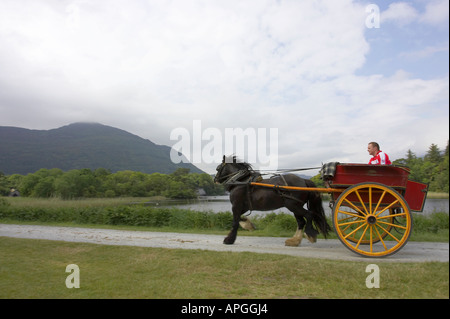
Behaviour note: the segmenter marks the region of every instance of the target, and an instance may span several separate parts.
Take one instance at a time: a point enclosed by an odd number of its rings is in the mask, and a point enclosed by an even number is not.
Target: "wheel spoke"
[[[395,217],[402,216],[407,216],[407,214],[405,213],[399,213],[397,214],[392,214],[384,216],[378,217],[378,214],[377,216],[378,221],[379,219],[383,219]]]
[[[362,225],[353,230],[351,233],[347,234],[344,238],[347,238],[348,237],[359,230],[360,229],[365,225],[367,224],[362,224]]]
[[[360,213],[365,216],[366,214],[362,211],[356,206],[346,198],[344,200],[356,211]]]
[[[337,222],[338,228],[341,224],[342,225],[347,223],[345,222],[350,220],[353,221],[355,220],[353,216],[349,216],[351,217],[346,217],[338,220]],[[351,227],[351,225],[347,225],[347,227],[345,227],[342,231],[344,234],[346,230]],[[340,222],[344,222],[345,223],[340,223]]]
[[[397,199],[388,206],[384,208],[377,214],[375,215],[378,216],[385,211],[389,209],[394,205],[400,202],[399,201],[398,199]]]
[[[381,228],[382,229],[384,229],[382,230],[396,241],[399,242],[401,241],[395,237],[395,236],[390,233],[392,232],[390,232],[381,226],[382,225],[377,224],[377,226]]]
[[[365,235],[366,232],[369,227],[368,223],[367,225],[366,223],[366,227],[363,232],[356,246],[354,247],[357,248],[358,248],[362,240]]]
[[[383,239],[383,237],[379,232],[377,227],[375,227],[376,232],[378,236],[378,237],[383,245],[384,249],[387,250],[386,244],[385,243]]]
[[[355,217],[360,217],[356,215],[354,216],[345,217],[343,218],[337,220],[339,221],[337,221],[339,225],[343,223],[341,222],[354,221],[355,221]]]
[[[381,204],[384,197],[386,193],[386,190],[384,190],[378,201],[378,202],[374,210],[373,211],[373,212],[377,212],[378,209],[380,205]]]
[[[350,225],[355,224],[363,223],[365,221],[363,220],[358,220],[354,221],[342,223],[339,223],[338,226]]]
[[[362,219],[364,219],[364,216],[359,215],[349,212],[339,210],[338,213],[339,213],[355,217]],[[343,219],[339,220],[340,221]]]
[[[369,232],[369,236],[370,252],[373,252],[373,228],[371,225]]]
[[[355,190],[355,194],[356,193],[359,200],[361,204],[361,206],[365,209],[363,210],[367,213],[364,215],[368,215],[369,213],[364,203],[364,202],[361,197],[358,191],[359,190]]]
[[[379,223],[390,226],[398,228],[405,229],[406,231],[407,227],[392,223],[390,223],[382,221],[378,221],[378,223]]]

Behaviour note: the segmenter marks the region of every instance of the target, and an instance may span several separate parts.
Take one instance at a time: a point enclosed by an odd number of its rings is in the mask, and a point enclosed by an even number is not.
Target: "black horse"
[[[233,244],[236,240],[239,223],[243,221],[247,221],[246,217],[241,217],[245,212],[253,210],[267,211],[285,207],[294,213],[298,226],[297,230],[293,237],[286,240],[285,243],[288,246],[297,246],[301,243],[304,227],[306,236],[311,242],[315,242],[320,231],[326,238],[330,228],[326,220],[321,197],[318,192],[310,191],[289,191],[274,187],[255,186],[250,184],[253,181],[266,184],[284,186],[311,187],[316,187],[312,181],[305,179],[293,174],[276,175],[268,179],[262,179],[260,174],[252,169],[250,164],[243,162],[238,162],[235,156],[227,158],[224,155],[222,163],[216,168],[217,172],[214,181],[225,185],[226,189],[230,192],[230,200],[232,205],[233,219],[232,229],[224,240],[224,244]],[[308,209],[303,207],[306,202]]]

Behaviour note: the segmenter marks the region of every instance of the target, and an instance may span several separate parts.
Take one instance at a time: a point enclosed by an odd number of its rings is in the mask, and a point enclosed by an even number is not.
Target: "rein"
[[[255,173],[259,173],[261,175],[279,175],[282,173],[303,171],[316,169],[320,169],[323,167],[311,167],[309,168],[288,169],[270,170],[251,170]],[[241,171],[233,172],[223,176],[221,174],[226,164],[232,164],[230,163],[222,163],[217,175],[218,175],[226,181],[222,182],[225,184],[230,181],[234,179],[234,177],[241,173]]]
[[[323,167],[311,167],[309,168],[289,169],[270,170],[259,170],[259,172],[268,172],[263,175],[265,175],[274,174],[290,172],[304,171],[309,170],[317,169],[321,169]]]

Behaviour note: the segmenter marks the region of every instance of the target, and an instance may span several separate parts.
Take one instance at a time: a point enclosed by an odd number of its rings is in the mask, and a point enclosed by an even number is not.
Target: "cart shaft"
[[[250,185],[255,186],[259,186],[271,188],[281,189],[295,191],[301,191],[318,192],[327,193],[338,192],[340,193],[344,191],[344,189],[334,188],[327,188],[307,187],[288,186],[278,185],[268,184],[255,182],[251,182]]]

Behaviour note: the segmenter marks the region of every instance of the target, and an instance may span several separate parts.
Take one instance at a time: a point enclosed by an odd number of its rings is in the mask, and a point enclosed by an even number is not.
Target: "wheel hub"
[[[371,225],[372,225],[376,224],[377,220],[377,219],[375,215],[368,215],[366,218],[367,223]]]

